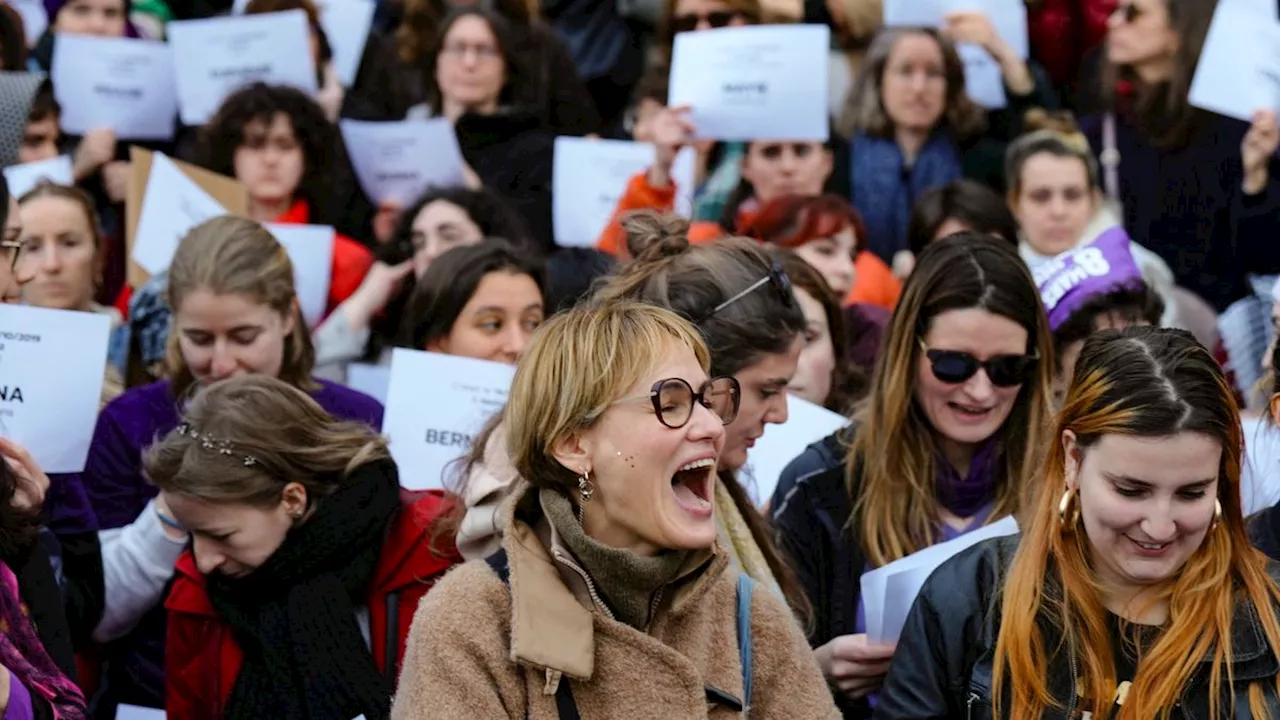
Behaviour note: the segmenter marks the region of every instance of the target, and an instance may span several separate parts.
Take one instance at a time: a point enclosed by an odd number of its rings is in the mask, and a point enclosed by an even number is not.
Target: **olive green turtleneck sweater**
[[[688,557],[688,551],[664,551],[653,557],[642,556],[630,551],[606,546],[587,536],[575,513],[572,503],[560,493],[544,490],[539,492],[541,508],[563,542],[593,581],[599,594],[617,619],[643,632],[652,619],[649,615],[655,592],[674,580]]]

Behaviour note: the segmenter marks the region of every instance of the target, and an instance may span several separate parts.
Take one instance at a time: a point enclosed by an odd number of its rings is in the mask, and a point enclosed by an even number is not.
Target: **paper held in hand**
[[[960,552],[986,539],[1019,533],[1016,521],[1010,516],[986,526],[973,530],[950,541],[937,544],[894,562],[863,574],[861,578],[862,597],[866,621],[866,632],[868,643],[890,645],[897,643],[910,609],[928,577],[944,562]]]
[[[73,165],[71,157],[65,154],[51,159],[6,167],[3,171],[11,197],[20,198],[39,184],[45,182],[62,185],[74,185]]]
[[[320,23],[332,50],[332,63],[344,87],[350,87],[354,84],[371,29],[376,7],[374,0],[313,0],[320,15]],[[244,15],[248,5],[248,0],[233,0],[231,11],[233,15]]]
[[[56,35],[51,77],[57,101],[61,107],[59,123],[63,131],[75,135],[82,135],[94,129],[111,128],[119,139],[168,140],[173,138],[178,105],[173,54],[170,46],[162,42],[125,38],[105,38],[61,33]]]
[[[456,356],[398,348],[393,351],[382,431],[389,437],[391,452],[400,470],[402,486],[411,489],[441,488],[462,469],[454,461],[465,456],[470,450],[473,440],[488,420],[503,408],[515,370],[514,366]]]
[[[811,444],[825,438],[849,423],[846,417],[794,396],[787,396],[788,418],[785,423],[766,426],[764,433],[749,452],[746,471],[753,482],[753,499],[758,506],[770,500],[785,468]]]
[[[557,245],[564,247],[593,247],[611,218],[631,179],[647,170],[654,161],[655,149],[652,144],[618,140],[598,140],[564,136],[556,138],[553,168],[553,223]],[[694,179],[694,149],[686,148],[676,155],[671,171],[678,198],[675,209],[678,214],[688,215],[691,202],[680,202],[679,198],[692,198]]]
[[[311,35],[304,10],[290,10],[262,14],[169,22],[167,31],[174,56],[176,83],[180,114],[184,124],[195,126],[205,124],[229,94],[244,86],[258,82],[296,87],[310,96],[317,92],[318,78],[311,46]]]
[[[182,238],[193,228],[208,219],[227,214],[226,209],[186,176],[165,155],[155,154],[149,175],[131,257],[147,272],[153,275],[167,269]]]
[[[1189,102],[1193,106],[1251,123],[1253,114],[1260,110],[1280,111],[1280,25],[1274,1],[1266,11],[1255,3],[1238,0],[1222,0],[1218,4],[1201,53],[1189,92]]]
[[[700,139],[747,141],[759,139],[811,141],[825,141],[829,135],[828,74],[830,31],[826,25],[806,24],[733,27],[677,34],[674,41],[670,79],[669,106],[691,105],[690,117]]]
[[[335,232],[333,227],[318,225],[266,223],[266,227],[284,248],[290,257],[294,272],[295,292],[305,321],[310,328],[315,328],[325,316],[331,279],[333,251]]]
[[[451,187],[464,185],[463,159],[452,124],[444,117],[424,120],[410,120],[391,122],[373,122],[342,120],[339,125],[352,166],[367,197],[376,205],[387,202],[406,209],[430,187]]]
[[[0,434],[24,446],[46,473],[75,473],[83,470],[96,423],[105,374],[110,318],[98,313],[57,310],[15,305],[0,305]]]

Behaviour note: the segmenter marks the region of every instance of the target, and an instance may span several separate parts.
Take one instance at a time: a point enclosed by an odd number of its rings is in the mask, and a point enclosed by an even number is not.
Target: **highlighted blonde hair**
[[[1071,430],[1084,454],[1103,436],[1164,437],[1182,432],[1202,433],[1220,442],[1223,449],[1216,490],[1222,517],[1190,558],[1159,590],[1158,598],[1169,603],[1169,621],[1154,644],[1144,652],[1127,699],[1116,716],[1120,720],[1167,719],[1204,661],[1213,663],[1209,678],[1209,718],[1236,717],[1234,699],[1225,707],[1222,699],[1232,683],[1232,622],[1241,605],[1252,605],[1272,650],[1280,649],[1280,624],[1275,613],[1280,591],[1267,573],[1267,559],[1250,545],[1242,515],[1239,481],[1243,435],[1233,391],[1211,354],[1185,331],[1141,327],[1098,333],[1086,340],[1056,428],[1038,497],[1004,585],[1000,631],[996,645],[993,683],[996,717],[1038,717],[1061,703],[1050,695],[1047,670],[1050,656],[1071,652],[1080,662],[1080,677],[1094,717],[1110,717],[1116,683],[1113,644],[1087,535],[1076,522],[1060,520],[1059,504],[1065,489],[1066,452],[1057,438]],[[1265,688],[1280,692],[1276,676],[1254,681],[1247,690],[1252,718],[1269,717],[1263,702]]]
[[[534,486],[567,493],[576,486],[577,474],[561,465],[552,454],[555,443],[574,432],[591,427],[613,403],[681,348],[691,349],[704,372],[710,368],[710,354],[694,326],[670,310],[633,301],[614,301],[593,306],[580,306],[552,318],[538,330],[517,369],[503,414],[509,455],[520,475]]]

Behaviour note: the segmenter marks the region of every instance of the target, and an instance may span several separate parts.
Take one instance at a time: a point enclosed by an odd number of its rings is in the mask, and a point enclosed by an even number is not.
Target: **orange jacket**
[[[673,211],[677,188],[673,181],[667,188],[653,188],[647,181],[647,173],[643,172],[631,177],[615,209],[614,213],[597,242],[597,248],[620,257],[626,257],[626,243],[621,221],[626,214],[638,210]],[[862,250],[855,259],[856,283],[845,301],[845,305],[860,303],[872,304],[892,310],[901,294],[901,284],[886,263],[873,253]],[[699,221],[691,224],[688,234],[690,243],[711,242],[726,235],[725,229],[717,222]],[[745,227],[753,218],[754,214],[751,210],[743,209],[738,212],[736,226]]]

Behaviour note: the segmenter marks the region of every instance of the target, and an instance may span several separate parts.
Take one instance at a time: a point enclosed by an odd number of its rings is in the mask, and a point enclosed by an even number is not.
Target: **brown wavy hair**
[[[1012,411],[1000,430],[996,497],[989,521],[1017,514],[1027,505],[1028,478],[1035,468],[1046,444],[1052,402],[1053,346],[1046,316],[1030,272],[1013,247],[1001,240],[975,233],[957,233],[925,247],[894,312],[874,371],[870,395],[855,419],[856,431],[846,467],[850,496],[856,502],[851,520],[870,564],[878,567],[933,545],[938,539],[938,504],[935,488],[936,432],[913,399],[921,351],[918,339],[927,333],[934,318],[948,311],[976,308],[1004,317],[1023,327],[1029,336],[1026,351],[1039,357],[1034,377],[1021,387]],[[862,486],[855,494],[855,478]]]
[[[1099,580],[1092,566],[1088,537],[1079,524],[1059,519],[1067,455],[1059,438],[1070,430],[1085,454],[1102,436],[1165,437],[1182,432],[1202,433],[1219,441],[1223,447],[1216,492],[1222,515],[1195,552],[1161,590],[1160,598],[1169,602],[1169,622],[1143,658],[1117,719],[1167,719],[1204,661],[1213,662],[1209,680],[1209,718],[1236,717],[1234,700],[1224,708],[1223,695],[1233,680],[1230,666],[1232,621],[1241,603],[1253,606],[1272,651],[1280,647],[1280,623],[1276,611],[1280,591],[1268,575],[1266,557],[1250,545],[1241,508],[1240,474],[1243,439],[1234,391],[1213,356],[1186,331],[1141,327],[1095,334],[1086,341],[1050,442],[1051,450],[1038,481],[1041,489],[1003,587],[1003,600],[993,679],[996,717],[1037,717],[1058,703],[1049,694],[1047,669],[1050,654],[1066,650],[1082,661],[1081,673],[1095,718],[1109,715],[1117,678],[1107,612],[1099,596]],[[1280,692],[1280,679],[1271,676],[1252,683],[1247,690],[1252,717],[1269,717],[1263,702],[1264,691]],[[1000,712],[1007,694],[1015,711]]]
[[[267,306],[283,316],[293,316],[293,331],[284,339],[284,358],[279,375],[280,379],[305,391],[319,388],[311,376],[315,361],[315,354],[307,324],[303,319],[296,298],[293,265],[285,248],[260,224],[251,220],[229,216],[221,216],[197,225],[182,239],[170,265],[166,297],[167,303],[175,315],[179,313],[184,299],[193,292],[203,290],[215,295],[243,295]],[[177,332],[170,332],[167,338],[165,364],[174,397],[183,398],[196,381],[182,355]]]

